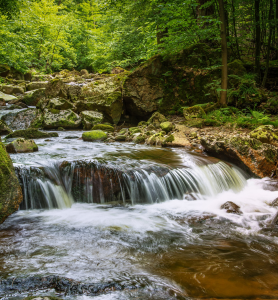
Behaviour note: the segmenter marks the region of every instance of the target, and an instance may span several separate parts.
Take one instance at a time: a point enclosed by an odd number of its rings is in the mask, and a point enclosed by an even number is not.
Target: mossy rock
[[[201,106],[196,105],[196,106],[186,108],[183,110],[183,114],[186,120],[193,118],[202,118],[206,116],[206,114],[204,110]]]
[[[228,73],[231,74],[239,76],[242,76],[247,73],[246,69],[241,61],[237,59],[230,63],[228,63]]]
[[[129,131],[132,135],[136,133],[141,133],[141,129],[137,127],[133,127],[129,128]]]
[[[115,138],[115,141],[126,141],[126,136],[124,135],[119,134],[119,136],[118,134]]]
[[[149,124],[145,121],[140,121],[138,124],[138,126],[146,126]]]
[[[104,131],[100,130],[91,130],[93,131],[84,132],[82,135],[83,140],[86,141],[102,141],[107,139],[107,135]]]
[[[5,146],[8,153],[25,153],[34,152],[38,151],[38,147],[34,141],[30,139],[26,139],[21,138],[17,139]]]
[[[171,122],[164,122],[160,124],[160,128],[167,133],[173,130],[174,128],[174,124]]]
[[[185,124],[187,127],[191,127],[202,128],[204,124],[205,120],[200,118],[191,118],[187,120],[186,120]]]
[[[126,135],[124,134],[128,133],[129,129],[127,128],[122,128],[119,133],[121,135]]]
[[[12,131],[4,121],[0,120],[0,135],[6,135],[12,133]]]
[[[80,115],[82,119],[83,129],[88,130],[92,129],[93,126],[103,122],[104,117],[102,113],[94,111],[82,111]]]
[[[254,138],[262,142],[263,143],[269,143],[267,144],[277,143],[278,141],[278,137],[274,131],[274,127],[271,125],[264,125],[257,128],[250,133],[250,137],[253,138]]]
[[[167,120],[165,116],[158,112],[155,112],[149,119],[147,123],[149,124],[153,124],[154,126],[158,128],[161,125],[159,124],[167,121]]]
[[[19,182],[15,174],[14,168],[11,160],[0,138],[0,223],[2,223],[7,217],[13,213],[18,210],[19,206],[23,199],[22,192]]]
[[[135,142],[133,143],[140,144],[145,143],[146,137],[146,136],[141,134],[137,136],[136,136],[133,141]]]
[[[160,146],[164,144],[166,139],[165,134],[167,133],[163,131],[160,132],[153,135],[148,139],[147,144],[152,145]]]
[[[43,132],[36,129],[30,128],[29,129],[23,130],[17,130],[10,134],[6,136],[6,139],[11,138],[17,138],[34,139],[44,138],[53,137],[58,137],[58,133],[53,132],[49,133]]]
[[[60,110],[62,111],[51,109],[52,110],[45,109],[44,114],[44,116],[43,125],[45,129],[52,129],[62,127],[66,129],[75,129],[80,127],[82,121],[80,117],[70,109],[66,110]]]
[[[102,124],[98,124],[96,125],[91,129],[94,130],[99,130],[107,132],[114,132],[114,127],[109,125]]]
[[[48,109],[53,110],[64,110],[71,109],[75,106],[67,100],[62,98],[52,98],[48,103]]]
[[[25,93],[22,99],[22,102],[29,106],[36,106],[42,98],[43,100],[45,96],[45,88],[40,88],[42,89],[39,89]]]

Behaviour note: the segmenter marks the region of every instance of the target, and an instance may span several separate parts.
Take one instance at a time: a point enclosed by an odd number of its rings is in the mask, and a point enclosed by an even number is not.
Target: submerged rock
[[[23,199],[21,188],[18,181],[17,177],[16,177],[12,162],[8,154],[5,149],[5,147],[2,143],[0,137],[0,223],[4,222],[5,219],[11,214],[15,212],[18,208]]]
[[[5,146],[8,153],[23,153],[34,152],[38,151],[38,147],[34,141],[30,139],[26,139],[21,138],[17,139]]]
[[[102,113],[94,111],[82,111],[80,115],[82,119],[83,129],[88,130],[92,129],[93,126],[97,124],[102,123],[104,118]]]
[[[27,139],[35,139],[51,137],[58,137],[58,133],[52,132],[49,133],[40,131],[36,129],[30,128],[29,129],[23,130],[18,130],[13,132],[6,136],[6,139],[11,138],[17,138],[19,137]]]
[[[242,213],[239,206],[234,203],[235,202],[228,201],[222,205],[221,208],[221,209],[225,209],[227,213],[239,214],[243,214]]]
[[[49,109],[45,109],[44,114],[43,124],[44,128],[49,129],[53,129],[57,128],[62,127],[66,129],[72,129],[79,128],[81,125],[82,120],[79,116],[70,109],[66,110],[61,110]]]
[[[92,130],[94,131],[84,132],[82,135],[83,140],[86,141],[101,141],[107,139],[107,135],[104,131],[100,130]]]

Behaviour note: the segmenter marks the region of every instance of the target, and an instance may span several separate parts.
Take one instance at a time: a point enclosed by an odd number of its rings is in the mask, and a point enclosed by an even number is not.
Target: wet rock
[[[160,124],[160,128],[167,133],[173,130],[174,128],[174,124],[171,122],[163,122]]]
[[[166,133],[162,131],[161,132],[153,134],[147,141],[147,144],[151,145],[160,146],[164,144],[166,139],[165,135]]]
[[[94,111],[82,111],[80,115],[82,119],[83,129],[88,130],[92,129],[93,126],[97,124],[102,123],[104,118],[102,113],[101,113]]]
[[[2,92],[6,94],[11,95],[24,94],[24,92],[25,92],[23,87],[19,86],[7,85],[2,85],[0,88],[1,92]],[[0,96],[1,98],[1,94]]]
[[[202,137],[200,141],[207,153],[219,158],[228,160],[238,165],[250,174],[263,178],[264,177],[271,177],[277,175],[278,148],[272,145],[264,143],[256,139],[239,134],[233,135],[235,134],[223,136],[219,133],[212,136],[208,135]]]
[[[278,198],[275,199],[275,201],[274,199],[270,205],[274,207],[277,207],[278,205]]]
[[[225,209],[227,213],[238,214],[242,214],[242,213],[239,206],[234,203],[230,201],[228,201],[222,205],[221,208],[221,209]]]
[[[22,138],[18,138],[20,139],[17,139],[5,146],[8,153],[25,153],[34,152],[38,151],[38,147],[34,141],[32,140],[26,140]]]
[[[98,125],[93,125],[95,126],[91,129],[96,130],[101,130],[107,132],[114,132],[114,127],[109,125],[101,124],[96,124]]]
[[[104,131],[100,130],[92,130],[94,131],[84,132],[82,135],[83,140],[86,141],[100,141],[105,140],[107,139],[107,135]]]
[[[126,141],[126,136],[124,135],[118,135],[115,137],[115,141]]]
[[[154,127],[158,128],[160,127],[160,123],[165,122],[167,121],[166,117],[158,112],[156,112],[149,118],[148,123],[148,124],[152,124]],[[150,130],[149,128],[148,130]]]
[[[258,140],[262,142],[263,143],[273,144],[277,146],[278,146],[278,134],[277,136],[274,130],[274,126],[272,125],[263,125],[250,132],[250,137]]]
[[[6,136],[6,139],[11,138],[19,138],[19,137],[27,139],[36,139],[50,137],[58,137],[58,133],[54,132],[50,132],[50,133],[40,131],[36,129],[30,128],[29,129],[23,130],[18,130],[13,132]]]
[[[66,136],[68,137],[64,137],[64,139],[78,139],[80,137],[76,136]]]
[[[0,120],[0,135],[6,135],[12,132],[12,131],[4,121]]]
[[[23,199],[21,188],[17,179],[12,162],[9,156],[6,151],[5,147],[2,143],[0,137],[0,223],[4,222],[4,221],[9,215],[18,210],[19,206]]]
[[[45,95],[45,88],[41,88],[41,89],[34,90],[29,92],[26,92],[23,97],[22,100],[26,105],[31,106],[36,106],[39,102],[40,100],[44,99]]]
[[[140,134],[140,132],[138,135],[133,138],[133,142],[137,144],[140,144],[145,143],[146,137],[144,134]]]
[[[0,99],[5,101],[6,102],[7,102],[17,99],[15,96],[9,95],[4,93],[0,91]]]
[[[43,126],[47,129],[53,129],[57,128],[62,127],[66,129],[72,129],[79,128],[81,125],[82,120],[79,116],[70,109],[66,110],[45,109],[44,112]]]
[[[41,114],[39,110],[31,108],[23,110],[17,111],[19,110],[12,111],[2,117],[1,119],[6,122],[7,125],[13,130],[26,129],[32,126],[33,128],[32,122],[36,120]]]
[[[71,109],[75,106],[74,105],[65,99],[61,98],[54,98],[50,100],[49,101],[47,107],[49,110],[53,109],[60,110],[64,110]]]
[[[27,91],[31,91],[39,89],[45,89],[48,84],[48,81],[41,81],[35,82],[34,81],[30,82],[30,83],[26,85],[26,89]]]
[[[278,211],[272,220],[271,225],[271,226],[275,226],[278,225]]]
[[[0,98],[0,106],[3,107],[1,106],[6,106],[6,103],[4,99],[2,101]]]

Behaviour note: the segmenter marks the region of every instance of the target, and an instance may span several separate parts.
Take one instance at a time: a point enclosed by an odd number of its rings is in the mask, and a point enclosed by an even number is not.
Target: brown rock
[[[228,201],[222,205],[221,208],[221,209],[225,209],[227,213],[239,214],[243,214],[242,213],[239,206],[234,203],[230,201]]]

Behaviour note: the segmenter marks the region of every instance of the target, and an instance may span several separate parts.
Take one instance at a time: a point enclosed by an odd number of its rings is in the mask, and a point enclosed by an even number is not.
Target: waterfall
[[[16,166],[16,172],[23,190],[24,200],[21,205],[21,209],[40,209],[63,208],[70,207],[74,202],[89,203],[110,203],[135,204],[156,203],[174,199],[186,199],[190,200],[201,199],[205,196],[213,196],[223,191],[230,190],[239,191],[246,185],[246,180],[245,176],[239,169],[224,162],[211,163],[181,168],[171,168],[159,165],[143,165],[142,167],[125,165],[121,166],[103,162],[95,161],[75,161],[71,162],[65,161],[63,162],[54,162],[36,167]]]

